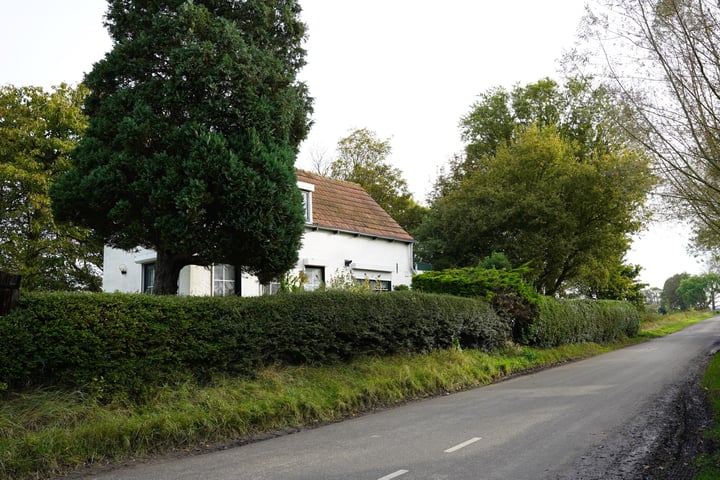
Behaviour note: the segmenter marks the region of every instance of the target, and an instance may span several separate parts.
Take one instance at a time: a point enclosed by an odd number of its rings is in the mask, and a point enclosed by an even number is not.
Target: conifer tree
[[[85,105],[90,121],[88,131],[73,154],[74,169],[60,179],[51,191],[57,216],[95,229],[110,246],[126,249],[142,246],[156,250],[155,293],[176,294],[179,271],[188,264],[230,263],[267,281],[295,265],[304,223],[301,194],[296,186],[294,164],[299,144],[308,133],[311,102],[305,86],[295,76],[303,65],[305,26],[299,19],[300,8],[295,0],[110,0],[106,23],[113,40],[113,48],[86,77],[85,83],[91,92]]]

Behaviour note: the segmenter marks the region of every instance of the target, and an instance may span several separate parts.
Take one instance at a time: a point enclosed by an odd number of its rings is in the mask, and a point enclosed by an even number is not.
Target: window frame
[[[320,265],[304,265],[303,272],[306,277],[306,280],[303,286],[305,291],[313,291],[322,288],[323,285],[325,285],[325,267]],[[320,280],[318,284],[312,284],[310,281],[310,276],[308,273],[308,269],[312,270],[319,271],[319,280]]]
[[[211,296],[226,296],[235,295],[237,291],[237,270],[234,266],[227,264],[213,264],[211,267]],[[216,287],[216,283],[223,287],[218,290]],[[218,270],[222,273],[218,276]]]
[[[304,211],[305,215],[305,221],[308,225],[313,223],[313,206],[312,195],[315,189],[315,185],[304,182],[298,181],[297,185],[301,192],[303,200]]]
[[[147,262],[142,264],[142,277],[141,281],[142,293],[153,294],[154,286],[155,274],[156,266],[156,262]]]

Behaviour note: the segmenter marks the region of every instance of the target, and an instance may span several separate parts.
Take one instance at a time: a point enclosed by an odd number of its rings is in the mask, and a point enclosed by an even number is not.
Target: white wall
[[[155,262],[156,256],[155,251],[140,247],[127,251],[105,246],[104,249],[102,290],[108,292],[140,293],[143,285],[142,273],[143,264]],[[191,287],[196,281],[193,274],[197,268],[201,270],[205,267],[187,266],[181,270],[178,281],[180,294],[195,294],[202,295],[202,293],[191,293],[203,288],[202,283],[197,287]]]
[[[396,241],[328,231],[307,229],[304,235],[295,274],[304,270],[305,266],[323,267],[325,271],[325,281],[330,282],[333,277],[346,271],[345,260],[351,261],[350,268],[355,277],[385,280],[391,281],[393,287],[400,285],[409,285],[411,281],[413,262],[412,244]],[[129,252],[105,246],[104,252],[103,290],[109,292],[119,292],[136,293],[142,290],[142,264],[155,261],[155,251],[139,248]],[[192,265],[186,267],[181,271],[178,284],[180,295],[210,295],[212,291],[212,273],[210,268]],[[242,275],[241,291],[243,296],[257,296],[262,292],[256,277]],[[126,274],[121,274],[121,266],[125,270]]]
[[[155,253],[149,250],[138,248],[129,252],[105,246],[104,249],[103,272],[103,291],[111,292],[139,293],[142,287],[142,264],[136,261],[136,258],[145,258],[149,256],[153,260],[155,257]],[[121,274],[121,268],[127,273]]]
[[[351,260],[350,267],[356,277],[362,278],[366,275],[370,278],[378,278],[391,281],[393,286],[402,285],[409,285],[412,277],[412,244],[401,242],[342,233],[320,230],[307,230],[303,238],[303,244],[299,252],[299,262],[296,270],[300,271],[306,266],[320,266],[325,268],[325,279],[328,283],[333,276],[342,273],[345,268],[345,260]]]

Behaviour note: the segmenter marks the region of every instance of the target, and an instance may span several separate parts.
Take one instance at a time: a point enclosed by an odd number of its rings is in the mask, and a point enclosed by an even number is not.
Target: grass
[[[553,349],[511,347],[492,355],[473,350],[436,351],[425,355],[401,355],[388,358],[363,358],[347,364],[324,367],[270,367],[261,371],[254,380],[221,378],[203,386],[188,382],[158,389],[140,403],[118,398],[104,404],[80,391],[37,390],[20,394],[6,394],[1,401],[0,418],[0,480],[42,478],[75,470],[82,467],[172,451],[213,448],[213,443],[247,438],[257,434],[340,420],[367,411],[415,399],[489,384],[513,374],[592,356],[678,330],[709,317],[704,312],[654,318],[644,323],[640,336],[621,343],[609,345],[588,344],[568,345]]]
[[[639,338],[648,339],[665,336],[683,329],[693,324],[711,317],[716,314],[709,311],[697,312],[692,310],[687,312],[680,312],[665,316],[657,314],[649,315],[645,318],[641,326],[641,330],[638,336]]]
[[[711,408],[713,415],[713,425],[711,429],[705,432],[706,439],[712,442],[717,446],[720,442],[720,355],[716,355],[711,359],[702,381],[702,385],[710,402]],[[698,459],[699,473],[695,478],[698,480],[711,480],[720,478],[720,452],[716,448],[714,453],[706,456],[703,456]]]

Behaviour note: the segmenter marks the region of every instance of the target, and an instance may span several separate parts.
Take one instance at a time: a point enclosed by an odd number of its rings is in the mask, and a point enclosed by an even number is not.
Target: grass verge
[[[705,438],[716,446],[720,444],[720,354],[716,354],[711,360],[705,373],[702,381],[702,385],[710,402],[713,418],[713,427],[705,432]],[[710,455],[704,455],[697,459],[699,471],[695,478],[697,480],[712,480],[720,478],[720,451],[715,447],[715,452]]]
[[[42,478],[71,471],[82,467],[177,450],[213,449],[213,443],[250,437],[257,434],[335,421],[367,411],[427,396],[457,391],[491,383],[513,374],[592,356],[654,337],[668,334],[709,317],[702,313],[654,318],[644,324],[638,337],[613,345],[584,344],[567,345],[552,349],[511,347],[492,355],[472,350],[437,351],[426,355],[401,355],[388,358],[363,358],[348,364],[325,367],[272,367],[263,369],[254,380],[223,378],[203,386],[188,382],[159,389],[139,403],[119,398],[103,404],[79,391],[38,390],[21,394],[7,394],[0,401],[0,480]]]

